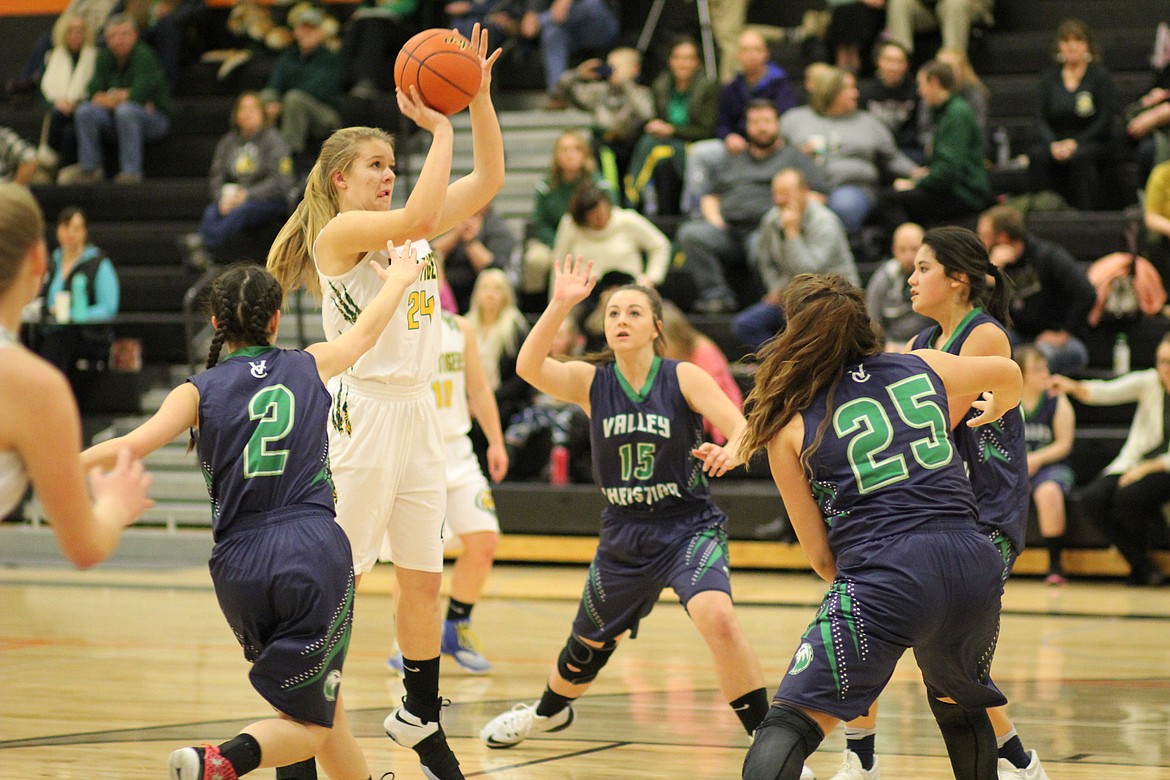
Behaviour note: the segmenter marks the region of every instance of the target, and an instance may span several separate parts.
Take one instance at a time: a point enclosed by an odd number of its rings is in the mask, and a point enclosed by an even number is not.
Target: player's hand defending
[[[104,473],[100,467],[94,467],[89,474],[90,487],[95,500],[95,512],[113,518],[123,527],[133,524],[145,510],[153,506],[155,502],[146,496],[153,477],[146,471],[143,461],[134,458],[129,448],[122,448],[118,453],[114,468]]]
[[[982,394],[980,398],[972,402],[971,406],[980,411],[978,415],[967,422],[968,427],[976,427],[994,422],[1002,417],[1008,410],[997,405],[994,392],[987,391]]]
[[[429,107],[424,103],[419,95],[416,87],[411,86],[408,93],[396,87],[396,99],[401,113],[422,129],[433,134],[436,130],[444,125],[450,128],[450,122],[447,116]]]
[[[481,67],[481,82],[479,90],[473,99],[472,104],[476,103],[481,98],[490,98],[490,88],[492,77],[492,68],[502,53],[502,48],[497,48],[489,54],[488,30],[477,22],[473,27],[470,40],[472,50],[479,56]]]
[[[570,254],[563,259],[554,261],[554,273],[553,290],[549,300],[572,306],[586,299],[597,283],[592,271],[593,263],[580,255],[575,258]]]
[[[392,242],[387,242],[387,249],[393,260],[385,269],[377,261],[371,260],[370,265],[381,280],[385,283],[393,281],[408,287],[418,279],[424,264],[419,261],[416,249],[409,240],[399,247]]]
[[[705,442],[697,448],[691,450],[692,455],[703,462],[703,471],[710,476],[719,477],[738,466],[742,462],[732,451],[711,442]]]

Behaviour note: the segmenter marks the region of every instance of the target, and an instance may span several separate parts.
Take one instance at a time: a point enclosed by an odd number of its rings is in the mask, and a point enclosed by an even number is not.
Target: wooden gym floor
[[[168,751],[191,743],[223,741],[268,710],[247,682],[247,663],[219,611],[205,569],[153,572],[19,568],[0,571],[0,778],[113,779],[162,778]],[[467,775],[514,780],[541,778],[736,778],[748,741],[718,693],[705,647],[670,593],[646,621],[637,640],[624,643],[579,706],[577,723],[562,733],[534,738],[511,750],[488,750],[477,738],[479,728],[500,710],[539,697],[550,665],[564,642],[581,588],[584,567],[498,566],[475,616],[476,629],[495,668],[487,677],[466,676],[444,658],[445,729]],[[1170,779],[1170,590],[1134,590],[1112,582],[1076,582],[1059,589],[1023,577],[1009,582],[995,671],[1025,745],[1038,750],[1052,780]],[[380,721],[404,691],[384,663],[393,638],[391,572],[381,567],[363,581],[344,684],[347,706],[375,777],[392,770],[400,780],[422,777],[414,755],[384,737]],[[768,689],[773,690],[824,588],[811,574],[737,572],[734,577],[741,618],[763,662]],[[883,697],[878,742],[885,779],[950,777],[940,737],[931,719],[913,660],[906,658]],[[838,729],[808,762],[821,780],[828,780],[839,766],[844,737]]]

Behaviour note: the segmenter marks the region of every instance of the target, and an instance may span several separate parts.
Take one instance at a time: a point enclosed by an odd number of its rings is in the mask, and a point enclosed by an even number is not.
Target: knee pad
[[[949,704],[938,700],[937,693],[928,689],[928,701],[945,743],[956,780],[976,780],[980,778],[995,776],[998,755],[995,734],[985,710],[967,710],[956,704]]]
[[[744,762],[742,776],[744,780],[799,780],[805,759],[814,752],[823,740],[824,735],[817,723],[802,712],[786,704],[774,702],[760,725],[755,732],[752,745]]]
[[[594,647],[580,640],[575,634],[571,634],[557,661],[557,670],[563,679],[574,685],[591,683],[608,661],[617,646],[616,641],[611,640],[601,647]]]

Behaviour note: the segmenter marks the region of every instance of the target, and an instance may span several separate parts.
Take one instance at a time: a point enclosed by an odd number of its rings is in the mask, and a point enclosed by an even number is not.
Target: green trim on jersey
[[[357,304],[349,293],[344,284],[339,286],[330,280],[329,286],[332,296],[334,305],[341,316],[350,324],[354,324],[360,315],[362,310]]]
[[[621,372],[617,364],[614,364],[614,373],[620,387],[629,399],[635,403],[641,403],[648,397],[653,388],[654,382],[659,373],[662,363],[662,358],[656,355],[653,360],[644,385],[640,391],[635,390]]]
[[[983,312],[983,308],[977,307],[969,312],[960,322],[951,335],[943,345],[937,349],[944,352],[948,352],[951,345],[957,337],[965,331],[965,328],[970,321]]]
[[[228,354],[221,359],[221,362],[234,357],[257,357],[267,352],[279,349],[275,346],[254,345],[254,346],[243,347]]]

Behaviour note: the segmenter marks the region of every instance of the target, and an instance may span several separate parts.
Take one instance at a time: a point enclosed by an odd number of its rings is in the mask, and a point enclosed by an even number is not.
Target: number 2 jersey
[[[702,417],[689,407],[679,385],[676,361],[655,357],[643,388],[639,392],[631,386],[614,363],[598,365],[590,388],[592,464],[607,504],[602,513],[603,519],[672,519],[682,514],[701,510],[710,504],[709,486],[700,461],[689,452],[702,442]]]
[[[989,531],[999,531],[1010,540],[1017,554],[1024,549],[1026,541],[1026,524],[1030,494],[1030,485],[1027,467],[1023,412],[1019,409],[1011,410],[994,423],[974,428],[967,426],[966,422],[979,413],[971,408],[953,431],[961,458],[965,462],[978,507],[980,528]],[[978,326],[988,323],[1003,331],[1003,325],[979,308],[974,308],[962,321],[940,350],[958,356],[965,341]],[[930,349],[940,334],[939,326],[935,325],[920,332],[913,342],[913,349]]]
[[[913,355],[882,354],[846,368],[834,394],[832,414],[819,445],[809,458],[810,484],[827,526],[829,546],[836,557],[856,546],[862,555],[866,544],[896,535],[959,528],[975,529],[976,507],[972,489],[949,432],[949,411],[942,379],[920,358]],[[802,451],[811,445],[826,414],[827,387],[802,412],[804,435]]]
[[[231,353],[214,367],[189,379],[199,391],[199,425],[197,450],[213,506],[213,536],[218,540],[238,517],[276,512],[287,507],[315,505],[333,514],[335,510],[333,488],[329,469],[327,427],[331,398],[319,377],[315,359],[306,352],[268,347],[250,347]]]

